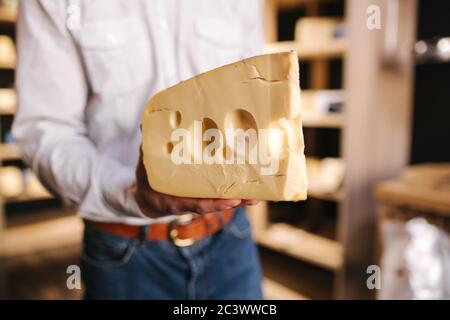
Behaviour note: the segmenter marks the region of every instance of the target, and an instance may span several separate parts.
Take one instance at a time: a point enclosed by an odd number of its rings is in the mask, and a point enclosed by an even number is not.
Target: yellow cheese
[[[10,198],[19,196],[23,192],[24,188],[22,173],[20,169],[14,166],[9,166],[5,167],[0,167],[0,197]]]
[[[250,58],[206,72],[158,93],[149,102],[142,116],[143,158],[149,182],[154,190],[176,196],[206,198],[247,199],[282,201],[306,200],[307,182],[301,116],[298,58],[293,52],[263,55]],[[217,132],[221,135],[210,135]]]
[[[0,66],[8,67],[12,67],[15,65],[16,61],[16,52],[14,43],[12,39],[8,36],[4,35],[0,35]]]
[[[0,90],[0,114],[4,113],[6,114],[10,113],[14,113],[16,108],[17,100],[16,94],[14,89],[2,88]]]
[[[25,193],[32,196],[32,197],[41,198],[49,197],[50,195],[48,191],[46,189],[41,183],[35,174],[29,169],[27,169],[25,176]]]
[[[307,171],[310,190],[315,190],[319,192],[330,193],[338,192],[341,187],[342,186],[345,174],[345,164],[343,160],[339,158],[326,158],[320,159],[308,157],[306,160]]]

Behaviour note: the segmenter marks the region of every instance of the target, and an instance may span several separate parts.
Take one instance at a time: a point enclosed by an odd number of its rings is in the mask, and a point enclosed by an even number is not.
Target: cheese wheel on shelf
[[[0,66],[13,67],[15,66],[16,60],[16,52],[14,43],[12,39],[8,36],[4,35],[0,35]]]
[[[18,167],[12,166],[8,166],[4,167],[0,167],[0,196],[7,198],[11,198],[16,197],[22,194],[24,190],[24,185],[22,171]]]

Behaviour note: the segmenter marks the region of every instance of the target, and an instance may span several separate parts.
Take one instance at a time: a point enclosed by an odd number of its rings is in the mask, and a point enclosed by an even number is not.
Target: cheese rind
[[[294,53],[276,53],[249,58],[199,75],[160,92],[151,98],[142,116],[143,158],[150,186],[157,191],[176,196],[203,198],[248,199],[283,201],[302,200],[306,199],[307,183],[301,117],[298,58]],[[208,129],[219,129],[224,135],[224,146],[230,142],[224,132],[231,129],[253,129],[258,132],[256,148],[268,151],[265,158],[258,157],[257,164],[248,160],[240,164],[207,164],[193,157],[191,163],[174,164],[173,153],[178,150],[172,135],[175,129],[182,129],[195,135],[197,129],[196,122],[201,124],[201,134]],[[218,155],[237,156],[230,148],[221,148]],[[188,144],[188,151],[192,152],[196,147],[192,141]],[[268,136],[258,135],[265,132]],[[206,142],[199,142],[204,147]]]

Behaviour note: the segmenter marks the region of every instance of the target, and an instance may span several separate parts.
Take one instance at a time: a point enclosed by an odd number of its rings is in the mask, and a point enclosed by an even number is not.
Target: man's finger
[[[234,200],[222,199],[218,200],[214,199],[199,199],[185,198],[182,200],[180,200],[179,207],[182,211],[191,211],[203,214],[204,213],[221,211],[239,206],[242,200]]]
[[[252,206],[257,204],[261,201],[257,200],[242,200],[241,205],[248,206]]]

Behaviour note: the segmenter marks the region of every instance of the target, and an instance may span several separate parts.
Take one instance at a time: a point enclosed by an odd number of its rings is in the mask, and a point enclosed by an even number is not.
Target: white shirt
[[[142,112],[149,98],[158,91],[204,71],[260,53],[262,48],[260,0],[28,0],[20,1],[18,24],[18,62],[16,76],[19,104],[13,127],[13,137],[21,150],[24,161],[33,169],[47,187],[67,201],[78,205],[81,217],[97,221],[120,222],[131,224],[147,224],[155,221],[145,217],[139,209],[134,198],[135,172],[141,139],[139,126]]]

